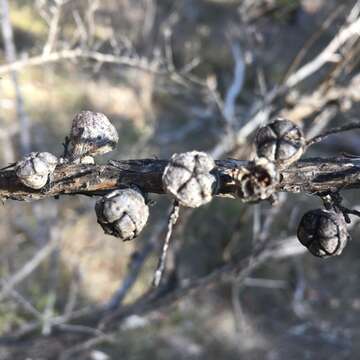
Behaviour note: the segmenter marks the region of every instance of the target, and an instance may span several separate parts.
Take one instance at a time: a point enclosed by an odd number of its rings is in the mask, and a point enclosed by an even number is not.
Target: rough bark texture
[[[115,189],[130,185],[135,183],[143,192],[160,194],[164,193],[162,182],[162,175],[168,160],[144,159],[142,160],[131,160],[111,162],[106,165],[65,164],[57,166],[50,185],[41,190],[33,190],[22,185],[18,179],[13,169],[0,171],[0,198],[24,201],[38,200],[49,197],[55,197],[61,195],[72,195],[81,194],[89,196],[99,196]],[[280,182],[276,190],[295,193],[305,192],[312,193],[325,192],[358,187],[360,186],[360,158],[309,158],[296,163],[289,168],[282,171],[280,175]],[[229,159],[216,161],[216,167],[214,171],[218,172],[220,180],[218,195],[230,194],[235,190],[229,183],[230,179],[229,174],[235,169],[248,166],[248,161]]]

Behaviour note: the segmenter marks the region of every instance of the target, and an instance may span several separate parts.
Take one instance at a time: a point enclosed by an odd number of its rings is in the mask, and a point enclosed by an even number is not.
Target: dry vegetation
[[[308,139],[333,126],[343,125],[358,119],[360,3],[352,0],[175,0],[0,0],[2,35],[0,39],[0,163],[5,166],[21,157],[24,152],[38,150],[61,154],[63,142],[76,112],[85,109],[106,113],[120,134],[118,149],[98,162],[109,159],[168,158],[174,153],[195,149],[209,152],[216,158],[249,159],[253,154],[254,130],[277,115],[286,116],[302,127]],[[341,257],[324,260],[311,257],[294,237],[301,215],[308,209],[319,207],[320,200],[301,194],[282,194],[275,208],[264,202],[250,206],[231,199],[214,199],[211,203],[196,210],[183,209],[174,233],[168,261],[168,275],[177,291],[147,307],[136,301],[149,289],[165,233],[169,198],[152,195],[151,221],[138,239],[125,243],[106,235],[96,223],[93,197],[64,197],[31,203],[7,201],[0,209],[0,360],[28,359],[190,359],[357,359],[359,351],[360,293],[357,274],[360,270],[357,222],[352,223],[352,240]],[[307,156],[335,156],[343,153],[360,154],[359,132],[355,130],[331,137],[311,148]],[[356,189],[343,193],[347,207],[356,207],[360,198]],[[221,273],[228,263],[240,264],[237,276]],[[6,32],[11,25],[16,52],[10,50]],[[251,256],[265,247],[264,257]],[[132,287],[123,282],[138,276]],[[4,11],[7,3],[10,7],[9,19]],[[252,261],[244,272],[240,265]]]

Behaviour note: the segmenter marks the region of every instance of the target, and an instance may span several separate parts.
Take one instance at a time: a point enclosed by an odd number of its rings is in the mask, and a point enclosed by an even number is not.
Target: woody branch
[[[33,190],[23,185],[18,178],[14,170],[1,170],[0,175],[0,198],[5,199],[24,201],[30,201],[63,195],[76,195],[99,196],[119,188],[131,185],[137,185],[143,192],[150,193],[163,194],[162,175],[167,164],[168,160],[142,159],[140,160],[128,160],[112,162],[106,165],[88,164],[69,164],[59,165],[54,172],[51,186],[45,190]],[[311,158],[302,160],[281,171],[279,183],[275,190],[293,193],[319,193],[360,187],[360,158],[335,157],[337,158]],[[229,159],[216,161],[216,167],[213,171],[219,175],[220,183],[217,195],[232,194],[234,189],[231,185],[230,172],[249,167],[250,161]]]

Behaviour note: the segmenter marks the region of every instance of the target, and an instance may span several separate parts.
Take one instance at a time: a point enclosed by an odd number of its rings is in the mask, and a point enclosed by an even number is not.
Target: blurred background
[[[252,142],[256,128],[278,115],[287,117],[301,126],[309,138],[330,127],[358,119],[360,91],[359,62],[359,2],[348,0],[0,0],[1,24],[0,55],[0,165],[4,167],[31,151],[48,151],[60,156],[74,115],[83,109],[106,113],[121,135],[117,151],[96,160],[101,164],[110,159],[169,158],[171,154],[195,149],[209,152],[216,158],[253,158]],[[150,286],[164,236],[170,201],[166,196],[149,196],[154,201],[148,226],[138,239],[125,243],[106,235],[96,223],[94,208],[95,199],[78,196],[27,203],[8,201],[0,210],[0,359],[85,359],[96,360],[119,359],[267,359],[358,359],[360,348],[360,288],[358,280],[360,248],[356,220],[350,226],[353,239],[340,257],[323,260],[312,257],[295,239],[297,225],[304,211],[321,206],[319,199],[300,194],[280,196],[279,205],[272,208],[269,204],[245,205],[236,200],[220,198],[197,210],[182,209],[179,223],[175,230],[168,263],[168,272],[176,276],[178,286],[204,279],[229,261],[239,262],[250,259],[257,249],[273,244],[282,244],[283,248],[238,276],[218,277],[164,305],[124,317],[105,333],[86,322],[72,320],[73,314],[91,314],[94,309],[118,309],[141,298]],[[335,156],[342,153],[360,154],[359,132],[353,131],[329,139],[311,149],[305,156]],[[349,191],[344,194],[346,206],[355,207],[360,199],[358,191]],[[346,31],[354,24],[352,37]]]

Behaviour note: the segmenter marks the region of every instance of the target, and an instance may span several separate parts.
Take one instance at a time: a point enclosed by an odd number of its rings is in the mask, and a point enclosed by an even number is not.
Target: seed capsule
[[[264,200],[270,198],[274,194],[276,185],[278,184],[279,179],[279,175],[277,171],[276,166],[265,158],[258,158],[247,167],[237,169],[232,175],[235,183],[236,193],[240,199],[245,202],[256,202],[260,200]]]
[[[82,162],[83,158],[88,164],[89,160],[89,156],[101,155],[111,151],[114,149],[118,141],[118,134],[115,128],[104,114],[90,111],[82,111],[77,114],[73,120],[70,136],[69,141],[70,139],[69,159],[72,161],[78,161]]]
[[[210,202],[217,185],[217,180],[216,176],[210,173],[214,169],[215,165],[214,160],[204,152],[193,151],[174,155],[173,155],[165,169],[162,178],[164,189],[175,197],[183,206],[195,208]]]
[[[343,216],[337,212],[321,209],[316,209],[305,213],[300,222],[297,234],[299,241],[315,256],[325,258],[336,255],[340,255],[347,243],[349,236]]]
[[[256,150],[258,157],[264,157],[270,161],[275,163],[278,167],[283,168],[298,160],[303,155],[305,140],[302,131],[295,124],[288,120],[282,119],[278,119],[273,122],[259,129],[255,137]]]
[[[119,238],[125,241],[130,240],[137,237],[147,223],[149,213],[149,209],[142,194],[138,191],[133,189],[128,188],[113,191],[97,201],[95,207],[98,222],[102,227],[105,233]]]
[[[32,152],[24,157],[23,159],[16,164],[16,175],[24,185],[30,188],[35,189],[40,189],[44,187],[53,173],[59,160],[55,156],[50,153],[46,152]]]

